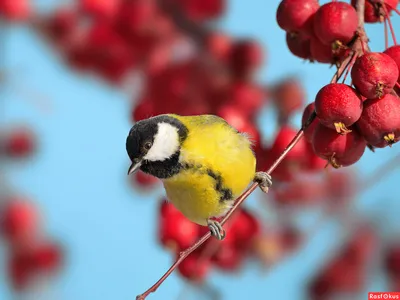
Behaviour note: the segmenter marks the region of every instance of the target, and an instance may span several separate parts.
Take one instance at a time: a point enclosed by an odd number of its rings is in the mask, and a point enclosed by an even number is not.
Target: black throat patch
[[[183,166],[179,163],[180,151],[180,147],[177,152],[167,159],[160,161],[144,161],[140,169],[144,172],[156,177],[160,179],[164,179],[169,178],[179,173],[182,167]],[[152,122],[155,122],[156,124],[164,122],[172,125],[177,128],[178,128],[178,132],[180,145],[186,140],[188,134],[188,130],[186,126],[181,122],[177,119],[167,115],[162,115],[152,118]]]

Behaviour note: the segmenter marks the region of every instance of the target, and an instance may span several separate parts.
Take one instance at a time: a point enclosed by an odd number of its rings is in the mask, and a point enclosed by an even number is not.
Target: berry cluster
[[[303,58],[324,63],[336,64],[342,66],[339,70],[345,74],[343,83],[338,83],[339,75],[329,84],[321,88],[315,97],[315,101],[307,106],[303,114],[303,124],[307,121],[311,114],[316,113],[317,119],[305,130],[305,136],[316,155],[328,161],[333,167],[337,168],[354,164],[361,158],[367,146],[371,149],[388,147],[400,140],[400,101],[397,93],[400,86],[399,67],[400,47],[396,45],[388,48],[383,52],[370,52],[366,40],[365,31],[359,24],[359,18],[355,9],[356,1],[353,2],[354,7],[346,2],[336,1],[319,6],[318,1],[311,0],[307,1],[285,0],[280,3],[277,12],[277,20],[280,27],[286,31],[288,39],[288,46],[292,53]],[[383,1],[367,1],[365,15],[369,22],[377,22],[387,18],[390,23],[389,12],[397,6],[398,1],[387,1],[382,5]],[[351,77],[351,85],[345,83],[346,76],[350,71]],[[371,11],[377,14],[375,19]]]
[[[32,288],[45,279],[55,275],[60,270],[63,254],[59,243],[48,238],[44,235],[40,218],[37,208],[29,199],[9,191],[9,187],[6,185],[5,178],[1,178],[0,211],[0,229],[2,241],[2,245],[6,245],[7,263],[7,277],[14,291],[19,292],[23,292]],[[1,131],[0,138],[0,163],[4,163],[8,160],[27,159],[34,153],[37,147],[36,138],[32,131],[23,127],[15,127]]]

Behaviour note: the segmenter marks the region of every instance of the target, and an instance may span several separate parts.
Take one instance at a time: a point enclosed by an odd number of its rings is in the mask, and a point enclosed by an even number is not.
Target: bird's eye
[[[146,142],[144,145],[144,149],[146,150],[150,150],[150,149],[152,145],[152,143],[150,142]]]

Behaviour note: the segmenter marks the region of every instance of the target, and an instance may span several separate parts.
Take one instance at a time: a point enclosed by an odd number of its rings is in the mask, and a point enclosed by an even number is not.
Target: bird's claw
[[[226,235],[225,231],[222,227],[222,226],[218,221],[212,220],[207,220],[208,227],[210,231],[212,236],[213,236],[219,240],[223,240],[224,239]]]
[[[256,172],[254,179],[254,181],[258,183],[260,188],[264,193],[268,193],[269,189],[272,185],[272,178],[268,173],[264,172]]]

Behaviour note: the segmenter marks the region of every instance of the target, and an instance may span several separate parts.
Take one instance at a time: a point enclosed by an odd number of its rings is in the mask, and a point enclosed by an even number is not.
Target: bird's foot
[[[213,236],[219,240],[223,240],[224,239],[226,234],[224,229],[223,229],[221,224],[217,221],[208,219],[207,221],[208,227],[210,231],[212,236]]]
[[[268,173],[264,172],[256,172],[254,179],[254,181],[258,183],[260,188],[264,193],[268,193],[269,189],[272,185],[272,178]]]

